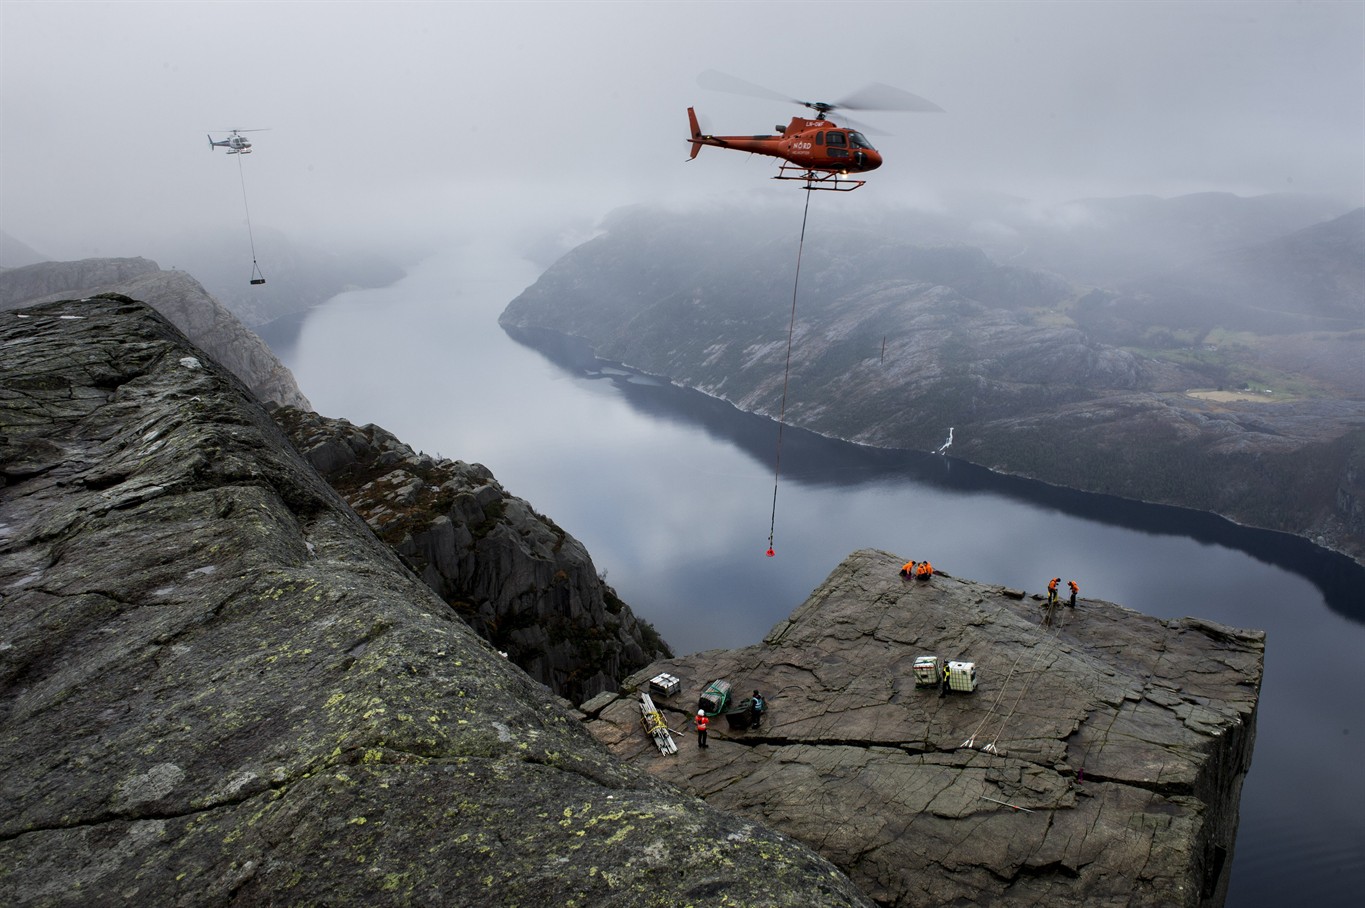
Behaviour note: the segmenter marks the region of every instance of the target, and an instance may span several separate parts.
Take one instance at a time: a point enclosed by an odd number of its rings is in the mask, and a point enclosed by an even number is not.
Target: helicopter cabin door
[[[826,156],[832,163],[841,163],[847,160],[850,155],[847,136],[844,132],[836,130],[829,130],[823,134]]]

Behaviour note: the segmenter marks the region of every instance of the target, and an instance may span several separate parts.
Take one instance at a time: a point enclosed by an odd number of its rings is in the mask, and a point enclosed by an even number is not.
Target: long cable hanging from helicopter
[[[769,538],[766,556],[771,557],[775,556],[774,544],[776,509],[781,466],[781,454],[787,397],[789,383],[801,263],[810,203],[811,193],[807,192],[803,213],[803,219],[798,248],[786,353],[782,394],[779,412],[778,429],[774,473],[774,484]]]
[[[250,284],[255,285],[265,284],[265,280],[258,265],[256,251],[254,244],[254,234],[252,229],[244,176],[244,170],[240,156],[238,160],[245,216],[252,257],[252,272]]]
[[[241,156],[251,153],[252,143],[241,133],[260,131],[266,131],[259,129],[251,130],[231,129],[228,137],[222,140],[215,140],[210,134],[208,140],[211,151],[219,147],[226,148],[229,155],[238,155],[239,175],[248,235],[252,258],[252,271],[249,283],[253,285],[264,285],[266,281],[258,265],[245,182],[244,169]]]
[[[794,116],[787,126],[777,126],[777,135],[720,135],[703,134],[694,108],[688,107],[691,146],[689,160],[695,159],[702,146],[714,146],[779,158],[781,163],[775,179],[800,181],[807,192],[799,243],[789,326],[774,471],[774,487],[767,556],[775,556],[774,544],[777,496],[781,470],[781,452],[790,377],[801,263],[809,212],[810,192],[816,190],[851,191],[865,185],[866,180],[848,177],[880,168],[883,159],[863,133],[870,130],[845,118],[842,128],[825,117],[838,109],[922,112],[942,112],[942,108],[930,101],[889,85],[874,83],[836,103],[803,101],[710,69],[697,78],[703,88],[794,103],[815,111],[815,117]]]

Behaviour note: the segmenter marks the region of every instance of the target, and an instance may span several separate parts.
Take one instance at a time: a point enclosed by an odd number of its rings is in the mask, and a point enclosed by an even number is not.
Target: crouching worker
[[[922,581],[927,581],[933,576],[933,568],[927,560],[920,563],[915,572],[916,579]]]

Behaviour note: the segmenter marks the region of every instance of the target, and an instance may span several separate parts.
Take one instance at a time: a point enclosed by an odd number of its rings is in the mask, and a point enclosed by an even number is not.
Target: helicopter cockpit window
[[[843,146],[847,145],[845,136],[842,132],[830,131],[827,136],[827,144],[830,146]]]
[[[868,141],[860,132],[854,131],[850,131],[848,135],[851,145],[856,148],[860,148],[874,150],[872,145]]]

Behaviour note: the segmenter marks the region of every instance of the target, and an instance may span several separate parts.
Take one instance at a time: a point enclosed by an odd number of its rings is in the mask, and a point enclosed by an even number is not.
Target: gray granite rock
[[[485,466],[420,454],[374,424],[361,427],[288,406],[271,412],[306,458],[421,578],[492,644],[552,691],[576,703],[618,688],[619,680],[671,652],[649,623],[639,619],[598,574],[583,544],[525,501],[507,493]]]
[[[700,690],[714,678],[729,679],[738,698],[757,688],[768,698],[769,714],[759,730],[741,730],[713,720],[709,748],[699,751],[687,734],[678,757],[662,758],[639,727],[631,694],[599,709],[587,726],[620,757],[719,806],[775,826],[828,856],[880,905],[1219,905],[1225,895],[1242,781],[1250,765],[1265,636],[1190,618],[1164,622],[1105,602],[1081,599],[1077,608],[1057,607],[1052,627],[1044,626],[1044,605],[1015,591],[937,574],[929,582],[903,581],[897,573],[903,558],[880,551],[856,551],[759,645],[658,662],[626,682],[627,691],[663,670],[683,680],[679,695],[654,698],[676,728],[688,732]],[[916,689],[911,667],[920,654],[976,662],[979,689],[940,697],[935,689]]]
[[[761,823],[717,810],[611,757],[556,698],[488,646],[380,541],[301,457],[242,384],[207,358],[153,309],[127,300],[91,299],[0,313],[0,805],[0,904],[34,906],[147,905],[481,905],[672,906],[694,904],[865,906],[868,900],[826,860]]]

